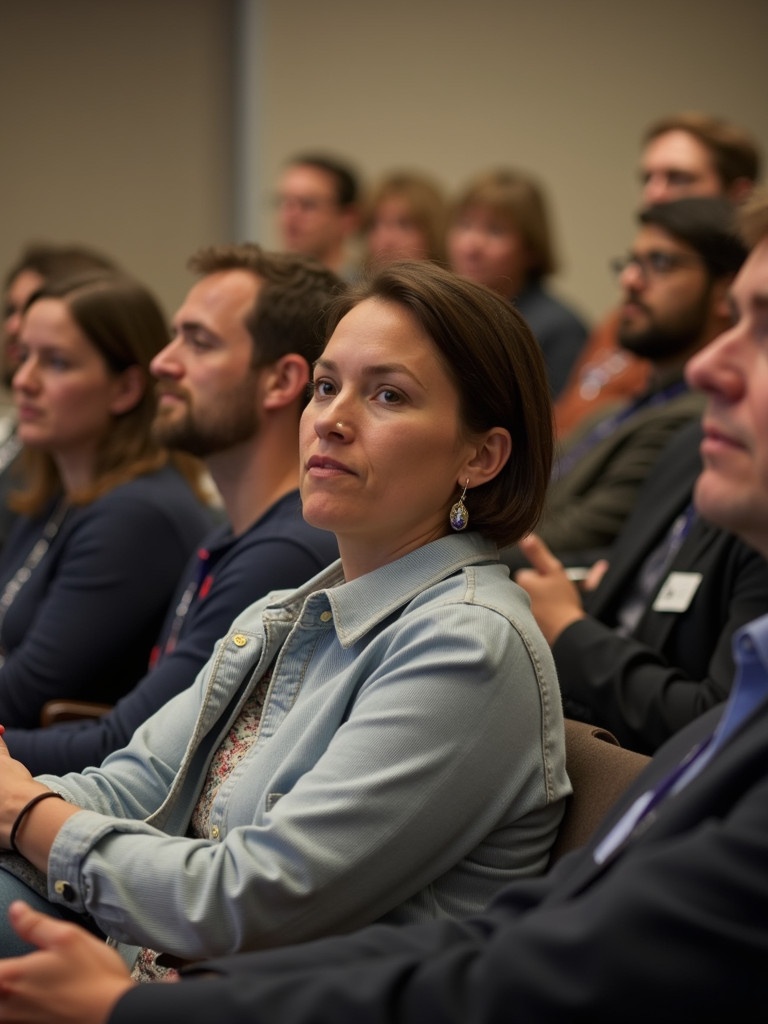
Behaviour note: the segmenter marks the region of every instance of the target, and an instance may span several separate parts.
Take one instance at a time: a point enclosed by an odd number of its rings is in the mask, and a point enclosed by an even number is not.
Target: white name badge
[[[683,612],[687,610],[702,580],[702,574],[690,572],[671,572],[657,595],[652,607],[654,611],[663,612]]]

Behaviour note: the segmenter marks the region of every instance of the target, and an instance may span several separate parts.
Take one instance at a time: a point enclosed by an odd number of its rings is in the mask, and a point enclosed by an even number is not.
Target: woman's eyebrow
[[[374,364],[365,367],[362,371],[365,376],[377,376],[397,373],[407,375],[422,387],[424,387],[424,385],[411,368],[404,364],[396,362],[388,363]],[[314,369],[324,369],[330,372],[338,372],[338,366],[336,362],[321,357],[314,364]]]

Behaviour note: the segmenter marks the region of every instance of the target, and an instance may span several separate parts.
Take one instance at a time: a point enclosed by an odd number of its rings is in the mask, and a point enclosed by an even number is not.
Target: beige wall
[[[768,155],[768,119],[765,106],[765,54],[768,43],[768,2],[759,0],[441,0],[246,0],[254,17],[253,40],[265,101],[251,152],[254,183],[261,194],[248,230],[270,236],[272,224],[264,200],[283,160],[296,150],[322,145],[353,158],[368,176],[405,164],[430,170],[451,189],[487,165],[511,163],[538,173],[550,192],[565,267],[558,286],[597,316],[615,296],[614,284],[606,268],[608,258],[624,250],[632,234],[636,192],[635,167],[638,139],[646,122],[678,109],[701,109],[739,121],[759,137]]]
[[[229,4],[223,0],[0,0],[0,35],[4,43],[0,71],[0,275],[28,240],[83,241],[113,254],[126,268],[153,286],[167,309],[179,299],[190,280],[183,264],[197,245],[231,236],[230,57]]]
[[[4,44],[0,73],[0,202],[0,274],[29,238],[79,239],[109,250],[132,271],[154,285],[167,308],[177,302],[189,279],[182,264],[196,245],[237,235],[275,244],[269,199],[281,162],[296,150],[319,145],[350,156],[369,178],[400,164],[429,169],[451,189],[488,164],[513,163],[538,173],[549,189],[565,267],[556,285],[591,314],[598,315],[615,295],[606,260],[624,249],[631,236],[638,135],[647,121],[673,109],[700,108],[737,120],[756,133],[768,153],[764,92],[768,7],[764,0],[525,0],[232,0],[0,0],[0,30]],[[237,47],[230,45],[233,11],[240,18]],[[240,130],[236,147],[230,144],[233,115]]]

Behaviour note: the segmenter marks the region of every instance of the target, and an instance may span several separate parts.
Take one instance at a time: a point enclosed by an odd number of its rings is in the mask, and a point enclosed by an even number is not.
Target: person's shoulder
[[[304,519],[299,491],[294,490],[280,498],[263,516],[238,538],[237,542],[243,549],[263,545],[282,543],[298,548],[319,553],[324,560],[334,560],[338,555],[337,542],[334,534],[311,525]]]
[[[585,320],[572,305],[542,285],[538,285],[521,294],[518,301],[519,310],[524,317],[528,316],[540,322],[541,328],[554,329],[558,328],[563,329],[568,328],[582,334],[586,340],[588,328]]]
[[[84,507],[95,518],[119,516],[126,520],[142,522],[163,522],[171,524],[174,529],[181,527],[190,529],[197,540],[201,538],[218,522],[212,507],[206,505],[196,496],[183,476],[172,465],[166,465],[157,470],[141,475],[119,484]]]
[[[497,612],[512,623],[522,618],[527,621],[531,619],[530,603],[524,591],[511,579],[508,566],[499,559],[479,561],[465,565],[458,571],[444,577],[424,589],[416,602],[420,608],[439,607],[454,604],[462,604],[470,608],[484,608]]]

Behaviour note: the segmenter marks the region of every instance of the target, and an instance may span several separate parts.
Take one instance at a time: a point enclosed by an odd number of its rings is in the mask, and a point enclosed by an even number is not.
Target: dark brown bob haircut
[[[494,479],[469,491],[465,500],[470,516],[470,527],[503,547],[513,544],[534,529],[542,510],[550,476],[553,454],[552,412],[545,367],[540,347],[523,319],[508,302],[486,289],[428,261],[404,261],[387,266],[337,301],[329,316],[328,337],[345,314],[366,299],[377,299],[404,308],[432,341],[460,397],[460,413],[467,436],[478,435],[496,426],[508,429],[512,440],[512,452],[506,464]]]
[[[119,484],[161,467],[168,459],[168,453],[152,439],[151,426],[155,411],[154,390],[150,382],[149,364],[156,353],[168,343],[169,331],[164,314],[152,294],[142,285],[121,273],[95,271],[55,281],[40,288],[29,300],[25,309],[44,298],[60,299],[65,303],[73,320],[104,360],[112,374],[118,375],[132,366],[140,366],[146,381],[143,395],[133,408],[114,418],[110,429],[99,445],[94,479],[90,487],[68,497],[73,504],[87,504]],[[55,461],[47,451],[29,448],[23,451],[23,474],[27,485],[11,496],[9,503],[16,512],[35,515],[62,489]]]

